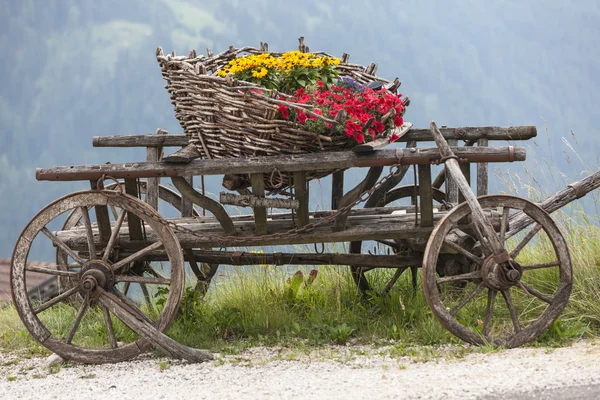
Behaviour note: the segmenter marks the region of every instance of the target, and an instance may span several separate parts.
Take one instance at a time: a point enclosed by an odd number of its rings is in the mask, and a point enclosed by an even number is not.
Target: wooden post
[[[127,219],[129,230],[130,238],[133,240],[141,240],[143,237],[141,222],[138,216],[130,212],[127,212]],[[126,193],[134,197],[138,198],[138,183],[136,178],[125,178],[125,189]]]
[[[260,235],[267,233],[267,209],[260,207],[255,207],[253,208],[255,224],[255,229],[256,233]],[[265,186],[264,183],[264,178],[263,174],[250,174],[250,177],[253,195],[259,197],[264,197]]]
[[[455,180],[451,176],[446,167],[445,169],[446,179],[445,178],[446,186],[446,193],[447,201],[454,205],[458,204],[459,195],[458,191],[458,187]],[[448,139],[447,141],[449,146],[453,147],[457,146],[458,142],[456,139]]]
[[[431,175],[431,166],[428,164],[418,165],[419,186],[420,208],[421,217],[420,222],[420,227],[429,227],[433,226],[433,197]]]
[[[101,206],[97,205],[93,208],[95,209],[96,218],[99,230],[99,234],[100,242],[104,244],[108,242],[111,235],[111,230],[110,219],[107,206]],[[91,180],[90,183],[92,190],[98,190],[97,184],[97,180]]]
[[[465,178],[468,185],[470,186],[471,182],[470,163],[466,162],[462,162],[464,163],[460,163],[460,168],[462,173]],[[458,202],[461,203],[466,200],[465,199],[463,195],[462,192],[459,192]]]
[[[181,203],[181,213],[182,217],[191,217],[193,214],[193,203],[184,196],[182,196]],[[191,186],[193,187],[193,175],[189,175],[184,177],[185,181]]]
[[[147,178],[146,195],[146,202],[152,207],[156,210],[158,210],[159,198],[159,193],[160,178]],[[154,146],[148,146],[146,149],[146,158],[148,162],[159,162],[162,158],[163,150],[163,146],[152,147]],[[157,135],[164,135],[169,132],[159,128],[156,132]]]
[[[331,204],[332,210],[338,209],[340,200],[343,196],[344,178],[344,170],[340,171],[335,171],[332,175],[332,193]]]
[[[482,162],[477,164],[477,195],[480,196],[487,195],[489,191],[488,182],[488,173],[489,175],[488,166],[488,162]],[[482,138],[477,141],[478,147],[488,147],[488,138]]]
[[[308,185],[306,177],[306,173],[302,171],[298,171],[293,173],[293,177],[294,187],[296,198],[299,202],[299,207],[297,213],[297,217],[296,224],[298,228],[301,228],[308,224],[309,220],[309,194]]]

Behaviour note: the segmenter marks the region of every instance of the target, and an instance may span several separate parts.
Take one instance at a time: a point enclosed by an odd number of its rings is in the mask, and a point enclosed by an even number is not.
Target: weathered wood
[[[439,163],[440,157],[438,149],[434,148],[421,148],[377,150],[366,154],[357,154],[349,151],[261,157],[230,159],[197,159],[187,164],[153,163],[133,163],[90,165],[36,169],[37,180],[64,181],[100,178],[104,174],[117,178],[154,177],[167,176],[207,175],[261,173],[271,173],[275,164],[281,172],[308,171],[325,171],[355,167],[369,167],[399,164],[403,165]],[[525,161],[526,151],[521,147],[460,147],[452,149],[457,156],[471,162],[492,162]]]
[[[309,253],[261,253],[205,250],[197,249],[192,252],[198,261],[206,263],[212,263],[226,265],[261,265],[265,264],[270,265],[355,265],[363,267],[396,268],[403,266],[421,265],[422,259],[419,257],[411,257],[399,255],[342,254],[334,253],[325,253],[321,254]],[[143,260],[162,261],[167,260],[165,252],[159,251],[148,253]],[[129,255],[128,251],[124,251],[123,256]]]
[[[489,175],[488,168],[488,163],[482,162],[477,164],[477,196],[487,195],[489,191],[488,184]],[[477,142],[478,147],[487,147],[489,143],[489,139],[485,138],[480,138]]]
[[[455,179],[451,175],[446,166],[444,166],[446,189],[446,194],[448,202],[455,205],[459,203],[459,192],[458,187]],[[455,139],[448,139],[448,146],[456,146],[458,141]]]
[[[361,195],[364,192],[371,189],[375,185],[384,167],[380,166],[381,167],[371,167],[367,173],[366,177],[356,186],[343,196],[339,203],[339,208],[343,208],[355,202]],[[343,212],[336,217],[334,223],[334,230],[339,231],[344,229],[346,221],[348,217],[348,212]]]
[[[516,127],[481,127],[441,128],[440,130],[445,139],[475,140],[484,137],[490,140],[526,140],[537,136],[537,132],[535,126],[520,126]],[[145,135],[100,136],[93,136],[93,147],[151,147],[155,146],[174,147],[186,146],[189,141],[189,136],[178,134],[170,134],[162,137],[152,134]],[[433,141],[433,137],[430,132],[429,128],[412,128],[399,140],[403,142],[412,140],[417,141]]]
[[[151,323],[139,317],[138,313],[112,293],[99,289],[102,295],[98,297],[99,302],[131,329],[138,334],[152,343],[156,347],[166,354],[174,358],[184,359],[190,362],[203,362],[214,359],[212,354],[207,351],[191,348],[183,345],[170,338],[161,332]]]
[[[299,202],[299,206],[297,216],[296,224],[299,229],[305,226],[309,223],[309,188],[307,179],[305,171],[297,171],[293,173],[293,177],[294,189],[296,198]]]
[[[177,163],[187,163],[193,160],[202,156],[202,153],[197,149],[195,145],[190,144],[177,151],[167,156],[163,157],[164,162]]]
[[[221,204],[226,204],[247,207],[276,208],[289,209],[293,209],[295,210],[299,208],[299,201],[294,199],[278,198],[267,198],[250,195],[237,195],[239,194],[221,192],[219,200]]]
[[[239,235],[232,237],[225,236],[220,223],[205,223],[199,222],[194,219],[177,224],[185,228],[199,231],[197,236],[190,233],[175,231],[182,248],[195,248],[204,246],[221,247],[266,246],[273,245],[341,242],[359,240],[397,239],[416,237],[427,237],[433,228],[414,227],[414,215],[405,215],[379,215],[370,217],[366,216],[348,218],[345,230],[338,232],[332,232],[331,224],[326,224],[315,228],[309,232],[274,237],[270,236],[257,236],[254,229],[254,221],[240,221],[235,223],[235,228]],[[58,237],[71,247],[79,251],[87,251],[87,241],[84,231],[70,230],[57,232]],[[123,227],[118,238],[122,248],[141,248],[154,242],[155,236],[150,228],[146,227],[147,241],[134,243],[129,241],[127,228]],[[269,227],[270,233],[288,233],[296,228],[290,219],[269,221]],[[434,222],[440,219],[445,213],[441,212],[434,214]],[[465,226],[465,231],[470,228]]]
[[[384,147],[390,144],[390,140],[388,135],[388,137],[376,139],[375,141],[370,142],[361,144],[356,146],[352,148],[352,151],[358,153],[367,153]],[[396,141],[401,141],[402,137],[411,129],[413,123],[405,122],[402,126],[394,129],[390,133],[390,135],[396,135],[399,137]]]
[[[418,165],[419,188],[420,208],[420,226],[425,227],[433,226],[433,196],[431,182],[431,169],[430,165]]]
[[[445,161],[446,171],[450,173],[450,177],[454,180],[459,190],[463,195],[471,210],[473,223],[480,231],[483,238],[479,238],[480,240],[485,239],[486,244],[494,255],[498,256],[505,252],[503,245],[494,231],[490,221],[486,216],[476,197],[462,173],[458,162],[453,151],[447,142],[445,141],[435,123],[431,121],[431,129],[435,140],[441,155]]]
[[[195,204],[210,211],[219,222],[225,232],[230,235],[235,235],[236,231],[231,219],[221,204],[199,193],[189,184],[185,178],[181,177],[173,177],[172,181],[174,185],[179,191],[183,197],[189,199]]]
[[[339,204],[343,196],[344,192],[344,172],[345,171],[342,170],[333,172],[332,177],[332,183],[331,204],[331,208],[334,210],[339,208]]]
[[[267,233],[267,212],[265,208],[259,207],[253,207],[256,234],[262,235]],[[265,186],[263,174],[250,174],[250,177],[253,195],[257,197],[264,197]]]
[[[466,181],[470,188],[471,182],[471,178],[470,163],[461,163],[459,164],[462,174]],[[458,203],[459,202],[460,203],[464,201],[464,197],[462,193],[459,193]]]
[[[181,216],[184,217],[189,217],[193,215],[193,203],[191,199],[186,197],[182,192],[181,207]],[[187,186],[193,188],[193,177],[192,175],[188,175],[183,178],[187,182]],[[198,193],[195,189],[193,190],[197,193]]]
[[[132,212],[127,212],[127,223],[129,228],[130,236],[132,240],[141,240],[143,236],[142,227],[139,217]],[[125,192],[133,197],[138,198],[139,193],[137,179],[125,178]]]
[[[545,199],[541,202],[537,204],[548,213],[552,213],[565,206],[571,202],[580,198],[592,191],[600,187],[600,170],[592,174],[579,181],[571,183],[567,188]],[[523,230],[533,222],[528,216],[523,213],[517,213],[510,217],[509,225],[510,229],[506,234],[506,239]]]
[[[159,198],[159,192],[160,178],[148,178],[146,185],[146,202],[152,207],[156,210],[158,210]],[[146,162],[159,162],[162,158],[163,148],[159,146],[157,147],[147,147],[146,152]],[[167,131],[161,129],[157,129],[156,135],[166,135]]]
[[[111,235],[110,220],[108,211],[108,207],[105,205],[96,205],[94,208],[97,222],[99,226],[100,244],[107,244]],[[97,184],[97,180],[90,180],[91,189],[98,190]]]

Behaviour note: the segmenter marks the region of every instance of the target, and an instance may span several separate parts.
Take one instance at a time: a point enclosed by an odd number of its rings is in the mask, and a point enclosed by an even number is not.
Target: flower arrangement
[[[405,106],[400,96],[389,92],[385,88],[378,90],[371,89],[348,77],[338,79],[338,84],[327,87],[324,82],[318,81],[316,87],[298,89],[288,102],[307,106],[312,113],[308,115],[305,111],[280,104],[278,108],[279,115],[282,119],[296,121],[312,132],[323,134],[330,132],[334,134],[342,134],[360,144],[368,141],[375,140],[378,135],[389,129],[402,126],[404,122],[402,116]],[[337,118],[341,110],[346,114],[345,124],[335,126],[318,118],[314,114],[332,118]],[[395,133],[389,136],[391,143],[399,138]]]
[[[311,53],[303,53],[299,51],[290,51],[283,54],[279,57],[275,57],[269,53],[257,54],[233,59],[225,66],[217,72],[218,76],[225,77],[229,74],[238,79],[258,84],[266,88],[290,94],[300,88],[315,85],[317,81],[322,81],[327,85],[335,81],[338,76],[335,66],[340,64],[340,60],[334,57],[321,56]]]

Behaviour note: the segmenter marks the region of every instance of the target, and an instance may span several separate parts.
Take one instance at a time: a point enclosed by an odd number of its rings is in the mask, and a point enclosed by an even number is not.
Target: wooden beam
[[[275,164],[281,172],[310,171],[325,171],[358,167],[370,167],[394,165],[429,164],[440,161],[439,149],[433,148],[418,148],[377,150],[363,155],[348,151],[260,157],[225,159],[198,159],[186,164],[174,164],[162,162],[150,163],[139,162],[118,164],[107,164],[59,167],[36,169],[37,180],[61,181],[98,179],[104,174],[117,178],[159,177],[164,176],[169,177],[195,175],[208,175],[270,173]],[[452,149],[458,157],[466,159],[470,162],[494,162],[525,161],[527,151],[522,147],[511,147],[458,147]]]
[[[488,183],[489,178],[489,174],[488,163],[482,162],[477,164],[477,196],[487,195],[489,191]],[[487,147],[489,143],[489,139],[486,138],[482,138],[477,141],[477,147]]]
[[[259,235],[263,235],[267,233],[267,209],[260,207],[254,207],[253,209],[256,233]],[[252,189],[252,195],[259,197],[264,197],[265,190],[264,179],[264,174],[250,174],[250,177]]]
[[[446,191],[447,201],[452,204],[456,205],[459,201],[459,193],[458,186],[455,179],[453,178],[448,170],[447,166],[445,166],[444,170],[446,177],[445,181],[446,183]],[[458,141],[455,139],[448,139],[447,141],[449,146],[456,146]],[[453,147],[452,150],[456,150]]]
[[[146,202],[152,207],[156,210],[158,210],[159,198],[159,193],[160,178],[148,178],[146,186]],[[146,152],[146,162],[157,162],[161,160],[163,152],[163,148],[159,146],[160,147],[147,147]],[[168,132],[162,129],[157,129],[156,135],[166,135]]]
[[[433,226],[433,198],[431,174],[431,165],[418,165],[419,189],[420,211],[420,227],[429,227]]]
[[[296,200],[299,200],[299,204],[296,224],[299,229],[305,226],[309,223],[309,188],[306,176],[306,172],[301,171],[293,172],[293,178],[295,194]]]
[[[132,212],[127,212],[127,221],[129,229],[131,240],[141,240],[143,237],[142,227],[140,218]],[[139,194],[138,189],[138,184],[137,179],[125,178],[125,192],[130,195],[137,198]]]
[[[537,129],[533,126],[502,127],[492,126],[476,127],[442,128],[440,130],[444,138],[448,139],[475,140],[484,137],[490,140],[526,140],[537,136]],[[93,136],[93,147],[150,147],[154,146],[175,147],[187,146],[189,140],[189,136],[178,134],[170,134],[163,137],[159,137],[153,134],[145,135],[98,136]],[[433,137],[428,128],[411,128],[399,141],[433,141]]]
[[[107,206],[96,205],[94,207],[97,223],[99,227],[99,232],[100,244],[107,244],[111,235],[111,230],[110,219]],[[90,180],[91,190],[98,190],[97,184],[97,180]]]
[[[339,208],[340,202],[344,194],[344,172],[345,171],[342,170],[333,172],[332,177],[332,183],[331,204],[331,208],[335,210]]]

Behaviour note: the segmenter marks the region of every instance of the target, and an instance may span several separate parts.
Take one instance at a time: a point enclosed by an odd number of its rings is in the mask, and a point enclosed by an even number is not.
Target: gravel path
[[[582,341],[565,348],[553,349],[517,349],[488,353],[466,347],[449,349],[417,348],[409,352],[412,356],[400,355],[391,348],[370,348],[354,346],[314,350],[305,355],[297,350],[255,348],[234,356],[223,356],[209,363],[192,365],[176,361],[145,356],[130,362],[102,366],[62,365],[58,371],[50,371],[44,358],[23,359],[13,355],[0,355],[0,392],[3,399],[61,399],[74,398],[115,399],[197,399],[362,399],[372,397],[379,399],[417,398],[424,399],[499,399],[518,395],[522,398],[541,398],[535,393],[551,393],[553,389],[569,393],[569,387],[597,387],[600,383],[600,342]]]

